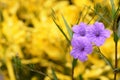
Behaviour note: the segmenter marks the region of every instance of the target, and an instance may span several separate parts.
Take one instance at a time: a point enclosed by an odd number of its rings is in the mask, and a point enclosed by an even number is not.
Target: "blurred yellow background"
[[[66,34],[67,34],[67,29],[66,31],[65,25],[62,19],[61,14],[64,15],[65,18],[71,27],[77,23],[79,17],[81,16],[79,23],[80,22],[82,21],[90,24],[95,22],[97,20],[104,22],[106,27],[111,30],[110,18],[109,20],[111,6],[110,5],[110,1],[108,0],[0,0],[0,80],[51,80],[53,79],[52,72],[52,68],[54,69],[57,76],[59,80],[71,80],[71,76],[72,58],[69,53],[70,51],[70,47],[68,43],[65,38],[56,26],[51,17],[52,9],[54,10],[57,17],[59,21],[59,23]],[[81,77],[85,80],[112,80],[113,78],[113,72],[109,66],[96,54],[95,53],[97,52],[92,52],[94,53],[88,56],[89,57],[88,61],[87,61],[83,63],[79,61],[78,62],[75,68],[74,72],[74,76],[75,80],[83,80],[78,78]],[[114,66],[114,45],[113,38],[111,35],[111,37],[107,39],[104,45],[100,47],[105,56],[111,61]],[[97,3],[98,13],[95,13],[94,8]],[[118,4],[118,1],[116,0],[115,1],[115,5],[117,8]],[[119,44],[118,52],[120,55],[120,42]],[[14,58],[15,60],[17,56],[18,62],[19,63],[15,63]],[[101,15],[103,18],[98,17]],[[120,61],[120,59],[118,56],[118,60]],[[21,64],[19,61],[20,58]],[[118,78],[120,78],[119,76],[118,74]]]

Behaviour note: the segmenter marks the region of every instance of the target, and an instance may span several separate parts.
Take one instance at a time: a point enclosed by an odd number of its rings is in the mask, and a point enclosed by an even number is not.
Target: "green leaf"
[[[65,19],[63,15],[62,16],[63,20],[67,29],[68,33],[70,37],[70,41],[72,38],[73,33],[70,27]]]
[[[52,16],[53,20],[56,20],[55,12],[52,8],[51,10],[52,12]]]
[[[116,19],[117,16],[118,18],[118,14],[120,9],[120,5],[119,5],[114,15],[114,19]]]
[[[65,33],[57,22],[56,23],[57,18],[56,18],[54,10],[52,8],[52,14],[51,15],[53,20],[57,27],[61,32],[69,43],[70,43],[70,41],[66,34]]]
[[[14,56],[16,57],[13,57],[13,62],[15,66],[15,67],[20,68],[22,67],[21,61],[19,57],[18,56]]]
[[[115,67],[114,72],[120,72],[120,68],[116,68]]]
[[[83,80],[82,74],[79,75],[79,80]]]
[[[105,14],[100,14],[100,13],[96,11],[96,9],[89,8],[93,11],[95,11],[93,12],[101,18],[99,19],[102,19],[109,24],[110,24],[109,20],[107,19],[103,16]]]
[[[52,73],[54,80],[58,80],[58,79],[53,68],[52,69]]]
[[[112,16],[113,20],[115,18],[114,14],[115,16],[116,11],[114,3],[114,0],[110,0],[111,5],[112,9]]]
[[[80,11],[78,17],[77,22],[76,20],[76,24],[79,24],[82,14],[82,11]]]
[[[88,22],[87,24],[88,24],[95,18],[95,14]]]
[[[84,23],[84,20],[87,16],[89,12],[90,6],[88,6],[87,9],[87,11],[83,17],[82,20]]]
[[[98,51],[98,54],[106,63],[107,64],[112,68],[113,71],[114,69],[114,68],[111,63],[102,53],[99,47],[97,47]]]
[[[117,33],[119,39],[120,37],[120,19],[118,22],[118,30]]]
[[[65,33],[61,28],[55,21],[56,20],[53,20],[56,25],[61,32],[69,43],[70,43],[70,41],[66,34]]]
[[[2,22],[4,20],[3,15],[1,9],[0,11],[0,22]]]

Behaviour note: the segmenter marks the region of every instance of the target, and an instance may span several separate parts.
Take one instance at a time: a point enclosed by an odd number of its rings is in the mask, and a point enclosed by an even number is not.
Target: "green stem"
[[[72,66],[72,72],[71,79],[74,80],[74,69],[77,63],[77,59],[73,59]]]
[[[72,80],[74,80],[74,67],[72,67],[72,77],[71,75]]]
[[[115,42],[115,69],[117,69],[118,65],[117,56],[117,42]],[[118,71],[115,71],[114,74],[114,80],[116,80],[117,72]]]

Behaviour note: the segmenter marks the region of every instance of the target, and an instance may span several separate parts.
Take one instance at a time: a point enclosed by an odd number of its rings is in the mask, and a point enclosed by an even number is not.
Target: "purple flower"
[[[103,23],[99,22],[95,22],[95,24],[93,26],[89,27],[87,31],[88,31],[89,34],[88,35],[89,40],[90,40],[94,43],[95,43],[96,46],[100,46],[105,42],[106,38],[108,38],[110,35],[110,31],[106,30],[104,27]]]
[[[74,31],[73,37],[85,37],[86,36],[86,32],[87,24],[83,23],[78,24],[80,25],[75,25],[72,27],[73,33]]]
[[[85,37],[74,37],[71,42],[72,48],[73,48],[71,52],[71,55],[76,59],[78,59],[82,61],[83,62],[87,60],[87,54],[93,53],[92,52],[92,45],[90,41]]]
[[[72,30],[73,30],[74,33],[73,36],[71,43],[72,47],[72,50],[70,54],[76,59],[78,59],[82,61],[86,61],[87,59],[87,55],[91,53],[92,53],[92,43],[93,43],[97,46],[101,46],[110,35],[110,31],[105,29],[103,23],[99,22],[96,22],[92,25],[88,25],[84,23],[80,23],[80,25],[77,25],[73,26]]]

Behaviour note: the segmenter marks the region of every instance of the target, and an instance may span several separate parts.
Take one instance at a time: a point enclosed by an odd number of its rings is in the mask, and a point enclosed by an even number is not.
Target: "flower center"
[[[83,48],[85,47],[81,48],[81,51],[84,51],[85,48]]]
[[[95,36],[98,37],[100,36],[100,33],[98,32],[96,32]]]
[[[85,32],[83,32],[79,35],[81,36],[85,36]]]

